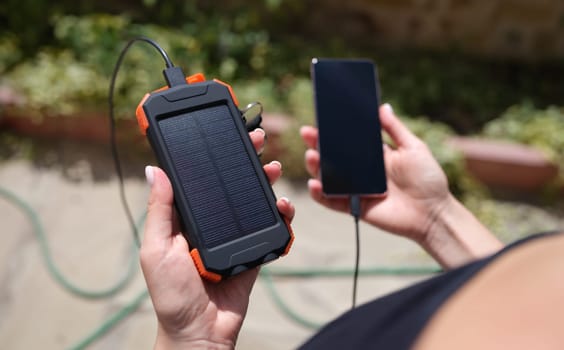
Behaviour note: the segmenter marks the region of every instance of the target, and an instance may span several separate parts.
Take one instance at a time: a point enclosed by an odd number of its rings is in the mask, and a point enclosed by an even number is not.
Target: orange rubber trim
[[[196,74],[186,77],[186,82],[189,84],[201,82],[203,82],[206,80],[204,74],[202,73],[196,73]]]
[[[196,74],[189,76],[188,75],[185,79],[187,83],[187,84],[191,84],[200,82],[204,82],[206,80],[204,75],[202,74],[204,73],[196,73]],[[157,89],[152,92],[153,93],[163,91],[169,88],[168,86],[164,86],[162,87]]]
[[[289,220],[285,217],[283,217],[290,234],[290,240],[287,245],[284,252],[280,255],[283,256],[284,256],[288,254],[294,241],[294,237],[295,238],[293,230]]]
[[[211,272],[207,270],[206,269],[201,259],[201,257],[197,249],[193,249],[189,252],[193,260],[200,275],[207,280],[217,283],[217,282],[221,281],[222,277],[222,276],[216,273]]]
[[[214,79],[212,80],[218,83],[227,87],[234,102],[237,107],[239,104],[237,99],[231,86],[228,84],[217,79]]]
[[[149,126],[149,124],[145,113],[143,107],[143,105],[150,95],[151,94],[147,93],[138,105],[136,109],[136,116],[140,130],[140,132],[144,135],[146,135],[146,131]]]

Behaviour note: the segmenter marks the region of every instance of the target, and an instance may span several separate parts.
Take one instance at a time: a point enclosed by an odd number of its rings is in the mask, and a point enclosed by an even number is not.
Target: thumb
[[[418,138],[405,126],[395,114],[390,104],[386,103],[380,107],[379,113],[381,125],[383,130],[388,133],[394,142],[398,147],[409,147],[413,146],[418,143]]]
[[[157,247],[163,244],[169,243],[172,236],[173,228],[173,193],[171,184],[166,174],[159,167],[147,166],[145,169],[147,180],[151,186],[151,190],[148,205],[148,209],[143,240],[143,245],[148,246]]]

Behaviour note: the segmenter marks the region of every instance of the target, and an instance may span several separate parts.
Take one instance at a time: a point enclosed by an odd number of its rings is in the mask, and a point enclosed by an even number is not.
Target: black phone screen
[[[357,194],[364,195],[386,193],[386,180],[379,117],[379,101],[376,71],[373,61],[350,59],[314,59],[312,61],[312,75],[317,122],[319,133],[319,148],[321,160],[320,170],[323,192],[328,195],[340,195]]]

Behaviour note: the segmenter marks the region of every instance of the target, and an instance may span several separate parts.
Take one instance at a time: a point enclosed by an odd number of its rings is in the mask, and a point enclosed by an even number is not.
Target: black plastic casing
[[[215,81],[205,81],[196,83],[177,86],[150,94],[142,106],[148,123],[147,136],[160,165],[167,174],[172,184],[175,204],[183,229],[184,235],[188,241],[191,250],[197,249],[204,271],[199,270],[204,278],[209,273],[227,277],[241,272],[273,260],[286,253],[294,235],[276,208],[276,199],[238,110],[227,87]],[[218,143],[228,144],[232,141],[240,145],[236,138],[240,139],[250,162],[245,160],[243,170],[251,178],[256,175],[257,185],[247,191],[250,195],[263,196],[272,213],[272,223],[253,232],[235,233],[233,239],[211,246],[206,241],[194,210],[199,205],[198,200],[206,201],[205,191],[193,196],[187,190],[186,180],[178,174],[184,165],[174,163],[170,149],[171,142],[178,142],[181,148],[193,142],[200,142],[194,134],[188,140],[165,134],[170,128],[161,127],[161,122],[175,122],[171,118],[187,118],[186,114],[205,112],[219,108],[224,110],[222,106],[226,106],[237,132],[229,132],[223,133]],[[224,200],[230,205],[224,210],[238,210],[238,205],[231,197]],[[214,176],[222,177],[222,169],[216,169]],[[204,142],[216,142],[208,135]],[[191,159],[183,159],[183,164],[190,163]],[[252,213],[242,213],[248,217],[252,218]],[[196,161],[202,163],[201,155]],[[191,153],[188,146],[185,154]],[[175,143],[176,154],[179,149]],[[234,140],[225,140],[231,136]]]

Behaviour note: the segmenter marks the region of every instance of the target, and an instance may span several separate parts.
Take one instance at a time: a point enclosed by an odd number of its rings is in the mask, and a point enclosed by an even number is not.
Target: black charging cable
[[[350,200],[350,212],[354,219],[355,225],[355,239],[356,245],[355,262],[353,280],[352,303],[352,308],[356,307],[357,287],[359,271],[360,249],[360,239],[359,224],[359,220],[361,213],[361,201],[359,195],[351,195]]]
[[[119,189],[121,202],[132,231],[136,245],[140,248],[140,240],[138,231],[125,195],[124,182],[124,177],[117,145],[116,132],[116,122],[114,112],[114,97],[115,85],[120,67],[126,54],[133,44],[140,42],[144,42],[149,44],[158,50],[165,62],[166,68],[163,72],[169,86],[180,84],[179,77],[182,76],[182,82],[186,83],[182,72],[179,68],[174,66],[168,55],[163,48],[154,41],[148,38],[142,37],[138,37],[130,40],[122,50],[117,61],[111,78],[108,97],[110,132],[110,138],[111,152],[114,162],[115,170],[118,177]]]

